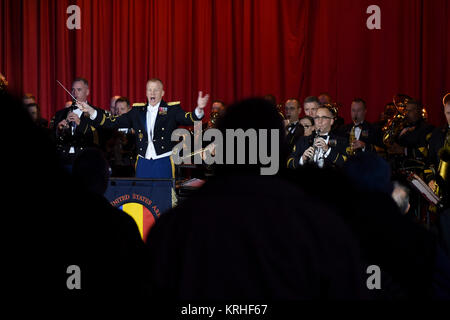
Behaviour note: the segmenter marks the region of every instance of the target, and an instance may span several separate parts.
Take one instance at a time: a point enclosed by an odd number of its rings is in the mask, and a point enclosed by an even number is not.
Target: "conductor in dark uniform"
[[[174,144],[171,140],[172,133],[179,125],[190,126],[204,117],[204,109],[210,95],[203,96],[201,91],[197,101],[197,106],[194,112],[184,112],[179,103],[180,102],[166,103],[162,98],[164,95],[163,84],[161,80],[154,78],[147,82],[146,89],[147,103],[140,105],[135,104],[131,111],[120,116],[112,116],[94,109],[87,104],[82,104],[81,108],[90,114],[90,118],[93,120],[94,126],[114,128],[133,128],[136,135],[137,160],[136,167],[136,177],[141,178],[174,178],[174,166],[171,158],[172,150]]]

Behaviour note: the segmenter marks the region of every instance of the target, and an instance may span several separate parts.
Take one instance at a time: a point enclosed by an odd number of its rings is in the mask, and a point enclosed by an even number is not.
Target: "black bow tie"
[[[357,127],[361,128],[362,127],[362,123],[358,123],[360,124],[356,124],[355,123],[354,128],[359,128]]]
[[[328,137],[328,135],[319,135],[316,137],[322,138],[326,140]]]

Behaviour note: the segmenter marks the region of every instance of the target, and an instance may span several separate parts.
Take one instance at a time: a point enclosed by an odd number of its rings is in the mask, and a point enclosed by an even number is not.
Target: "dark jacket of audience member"
[[[376,154],[368,153],[363,153],[357,155],[346,163],[344,170],[354,188],[349,198],[354,210],[352,214],[347,216],[347,220],[360,240],[363,254],[368,263],[378,265],[382,271],[382,291],[376,293],[380,299],[405,299],[430,298],[434,296],[432,288],[435,269],[437,244],[435,237],[424,228],[400,213],[399,208],[391,197],[392,189],[390,168],[387,162]]]
[[[70,298],[76,296],[96,298],[114,297],[118,299],[147,294],[148,290],[145,274],[135,265],[144,265],[138,260],[146,256],[141,252],[142,242],[133,220],[116,210],[100,195],[89,192],[62,169],[56,155],[56,149],[54,144],[43,131],[38,129],[19,101],[9,96],[0,94],[0,105],[8,118],[14,119],[22,125],[11,138],[7,139],[5,147],[16,156],[10,158],[5,167],[15,175],[6,176],[4,182],[8,187],[5,195],[10,202],[16,204],[14,215],[4,216],[4,224],[11,232],[9,249],[5,253],[8,278],[14,281],[9,292],[10,297],[29,297],[34,301]],[[81,289],[69,289],[66,282],[72,274],[67,269],[74,264],[80,268]],[[24,149],[27,155],[21,157]]]
[[[348,228],[333,210],[321,205],[319,199],[310,199],[303,190],[277,176],[260,176],[257,165],[228,166],[224,165],[218,168],[216,177],[208,181],[198,192],[175,209],[164,214],[149,234],[148,242],[150,251],[152,283],[157,299],[214,301],[259,299],[263,301],[324,298],[333,299],[353,299],[362,297],[362,286],[366,284],[362,279],[358,245]],[[244,101],[228,108],[218,125],[219,131],[228,128],[278,128],[283,131],[281,120],[276,117],[276,109],[262,99]],[[286,140],[280,135],[280,145]]]

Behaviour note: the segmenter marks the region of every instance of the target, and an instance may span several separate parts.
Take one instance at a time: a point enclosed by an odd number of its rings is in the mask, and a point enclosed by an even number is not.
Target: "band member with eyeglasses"
[[[303,126],[304,132],[304,136],[311,136],[314,132],[315,128],[314,124],[314,120],[312,117],[308,116],[303,116],[299,121],[302,126]]]
[[[310,136],[305,136],[301,137],[295,147],[293,152],[288,160],[287,165],[290,168],[296,168],[308,164],[312,164],[321,168],[325,166],[342,166],[346,160],[345,150],[347,142],[345,139],[330,131],[334,122],[335,116],[332,111],[332,110],[326,107],[319,107],[314,118],[315,128],[315,133]]]

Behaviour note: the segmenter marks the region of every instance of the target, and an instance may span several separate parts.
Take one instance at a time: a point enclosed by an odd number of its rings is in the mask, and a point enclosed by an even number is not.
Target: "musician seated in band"
[[[326,104],[332,104],[332,99],[329,93],[325,92],[323,92],[319,94],[317,98],[318,98],[319,104],[322,106]]]
[[[48,120],[42,117],[40,106],[37,103],[35,96],[29,93],[27,93],[23,96],[22,100],[24,105],[27,109],[34,123],[39,127],[43,128],[47,128],[48,126]]]
[[[215,113],[216,112],[220,114],[221,114],[225,111],[226,105],[222,100],[219,100],[217,99],[212,101],[211,109],[211,113]]]
[[[202,130],[204,130],[215,127],[215,123],[219,117],[221,115],[222,115],[225,110],[226,106],[224,102],[216,99],[212,101],[211,109],[208,122],[203,123],[202,126]]]
[[[276,98],[273,94],[267,94],[262,98],[268,101],[274,106],[276,106],[277,105]]]
[[[407,158],[421,161],[425,161],[427,153],[426,147],[432,131],[434,127],[426,122],[422,115],[422,107],[419,101],[412,99],[410,99],[405,107],[406,115],[404,128],[401,131],[394,144],[387,149],[390,154],[396,154],[405,156]]]
[[[6,92],[8,84],[8,83],[5,77],[0,73],[0,93]]]
[[[333,105],[333,103],[332,98],[330,94],[326,92],[321,92],[318,96],[319,105],[322,106]],[[333,131],[336,131],[342,127],[345,123],[344,118],[343,118],[337,113],[336,113],[334,122],[332,128]],[[336,112],[338,112],[338,110],[336,107]]]
[[[299,116],[302,110],[299,100],[295,98],[292,98],[287,100],[285,104],[286,130],[286,139],[288,146],[289,150],[292,151],[299,138],[304,135],[304,130],[303,126],[299,123]]]
[[[121,98],[121,96],[116,95],[111,98],[110,106],[110,110],[109,111],[112,116],[116,116],[119,115],[118,112],[116,105],[117,100]]]
[[[362,152],[375,152],[375,145],[382,145],[381,138],[381,132],[379,133],[372,124],[368,123],[365,119],[367,110],[366,104],[364,100],[360,98],[355,98],[351,104],[351,118],[353,122],[342,127],[337,133],[348,140],[349,144],[347,148],[347,153],[349,156]]]
[[[394,103],[390,102],[385,105],[383,112],[380,113],[378,121],[373,123],[373,124],[377,130],[379,130],[381,133],[382,128],[386,125],[389,119],[396,114],[396,111]]]
[[[84,114],[82,110],[77,105],[74,100],[70,107],[57,111],[54,118],[54,133],[56,141],[58,154],[59,154],[63,164],[70,170],[72,164],[76,156],[79,152],[87,147],[92,147],[97,145],[98,137],[94,127],[91,126],[92,122],[88,115]],[[72,84],[72,95],[81,103],[88,103],[87,99],[90,93],[87,79],[77,77]],[[92,110],[98,110],[97,108],[92,106]]]
[[[432,169],[432,173],[426,177],[429,182],[428,184],[434,192],[443,197],[442,199],[443,203],[447,203],[448,199],[448,180],[450,156],[450,94],[447,94],[444,98],[443,105],[444,103],[444,112],[447,124],[434,130],[429,141],[427,165]],[[437,190],[441,190],[438,193]]]
[[[226,107],[225,103],[223,101],[215,99],[212,103],[208,121],[202,124],[203,133],[206,130],[211,129],[216,127],[216,124],[219,118],[224,114]],[[193,150],[195,149],[195,145],[200,141],[197,140],[201,137],[195,136],[192,132],[192,146]],[[211,143],[205,141],[201,141],[202,147],[203,148],[204,148]]]
[[[442,148],[450,148],[450,129],[449,131],[450,125],[450,95],[447,95],[444,101],[444,114],[446,118],[446,124],[434,130],[429,141],[428,160],[428,164],[433,166],[436,170],[438,168],[440,161],[439,153]]]
[[[110,162],[111,159],[109,154],[110,150],[108,150],[108,146],[114,137],[117,130],[115,129],[106,128],[102,127],[103,128],[97,128],[99,143],[100,148],[106,153],[108,162],[112,163]],[[118,114],[116,107],[116,103],[118,99],[122,98],[122,97],[118,95],[114,95],[116,96],[111,97],[109,110],[108,110],[104,112],[112,116],[117,116]],[[113,176],[117,176],[115,175],[114,174],[114,169],[113,171]]]
[[[130,177],[134,176],[134,165],[136,161],[136,157],[135,153],[136,147],[135,143],[136,139],[134,130],[130,128],[118,128],[116,129],[111,129],[111,135],[105,145],[105,149],[108,161],[111,167],[113,177]],[[125,97],[119,97],[115,101],[115,105],[113,108],[117,116],[123,115],[131,110],[130,101]]]
[[[347,142],[345,139],[330,131],[334,122],[335,116],[332,110],[326,107],[319,107],[314,118],[316,133],[308,137],[301,137],[295,147],[293,152],[288,160],[287,165],[290,168],[296,168],[308,164],[313,164],[321,168],[325,166],[342,166],[346,160],[345,150]]]
[[[303,107],[305,115],[314,118],[316,115],[317,110],[320,105],[320,103],[317,97],[313,96],[309,96],[305,98],[303,103]]]
[[[200,90],[195,111],[196,112],[184,112],[179,103],[180,102],[168,103],[163,100],[164,90],[162,81],[156,78],[148,80],[146,88],[147,103],[139,105],[135,104],[131,111],[120,116],[115,117],[106,114],[105,112],[93,109],[86,103],[82,104],[82,109],[89,113],[90,117],[93,121],[95,126],[101,127],[120,128],[133,128],[136,134],[136,145],[138,157],[136,168],[136,177],[141,178],[174,178],[174,165],[171,158],[172,150],[174,144],[171,140],[172,132],[180,125],[192,126],[194,121],[201,120],[204,115],[204,109],[209,98],[209,94],[204,96]]]
[[[303,116],[299,121],[304,130],[304,136],[311,136],[315,131],[314,119],[312,117],[308,116]]]

